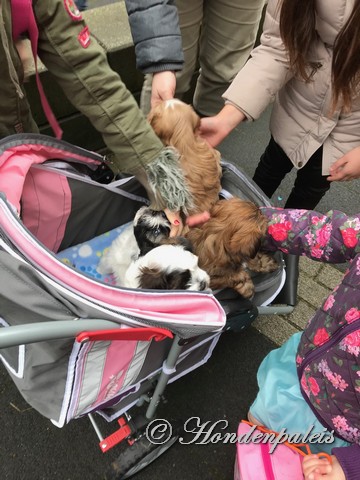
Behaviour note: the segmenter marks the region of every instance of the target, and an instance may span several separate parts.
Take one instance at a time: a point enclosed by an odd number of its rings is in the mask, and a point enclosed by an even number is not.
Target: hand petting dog
[[[181,218],[181,212],[173,212],[165,208],[165,214],[169,221],[171,225],[170,233],[170,237],[174,237],[182,235],[184,228],[184,223]],[[187,217],[185,223],[189,228],[200,225],[204,223],[210,219],[210,214],[208,211],[204,211],[204,212],[197,214],[192,215]]]

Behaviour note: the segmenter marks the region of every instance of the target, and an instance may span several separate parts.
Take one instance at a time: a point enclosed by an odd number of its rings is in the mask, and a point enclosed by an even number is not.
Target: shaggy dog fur
[[[199,264],[209,275],[211,280],[210,285],[213,290],[228,287],[232,288],[245,298],[251,298],[254,294],[254,286],[248,270],[261,273],[276,271],[278,266],[271,256],[259,251],[262,239],[266,232],[267,226],[266,217],[262,215],[260,210],[255,204],[235,198],[227,200],[220,200],[212,207],[210,219],[199,228],[192,228],[186,235],[193,245],[195,253],[199,256]]]
[[[218,151],[210,147],[198,134],[200,119],[192,107],[178,100],[169,100],[157,104],[150,112],[148,118],[154,130],[165,145],[170,145],[176,148],[180,155],[182,168],[192,196],[194,204],[188,214],[200,213],[206,210],[210,212],[210,220],[198,227],[186,230],[185,234],[192,244],[195,253],[199,258],[199,264],[210,276],[210,288],[215,289],[230,287],[246,298],[251,298],[254,293],[254,286],[248,270],[261,273],[276,271],[278,265],[272,257],[259,251],[262,239],[266,232],[267,222],[260,210],[255,204],[235,198],[228,200],[219,200],[219,193],[221,189],[221,176],[220,155]]]
[[[191,106],[175,99],[159,103],[150,111],[148,119],[155,132],[166,146],[173,146],[180,154],[181,166],[189,189],[194,201],[193,206],[188,208],[188,215],[209,211],[218,200],[221,187],[221,177],[220,154],[217,150],[210,148],[206,142],[199,136],[198,131],[200,119]]]

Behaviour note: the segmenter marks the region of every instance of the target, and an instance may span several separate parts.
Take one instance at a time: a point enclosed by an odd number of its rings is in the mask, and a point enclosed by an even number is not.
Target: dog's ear
[[[262,240],[262,235],[260,229],[256,228],[237,231],[234,232],[227,246],[228,252],[235,257],[241,255],[244,259],[249,258],[254,258],[259,250],[261,246]]]
[[[162,241],[161,244],[168,245],[182,246],[185,251],[189,251],[190,253],[194,253],[194,252],[193,246],[190,240],[186,238],[181,236],[176,236],[178,237],[169,237],[169,238]]]
[[[139,276],[139,287],[145,289],[175,290],[181,289],[185,290],[191,278],[191,274],[189,270],[174,270],[170,272],[165,272],[159,268],[155,268],[143,267]]]
[[[142,222],[138,223],[140,224],[134,225],[134,235],[138,246],[140,251],[139,256],[143,256],[155,247],[154,243],[150,241],[147,237],[146,232],[144,229],[144,226]]]
[[[236,254],[237,252],[244,257],[250,259],[255,257],[261,246],[262,240],[265,234],[267,226],[267,220],[258,207],[250,202],[241,201],[234,204],[235,209],[232,213],[237,212],[228,219],[228,226],[227,230],[229,237],[229,241],[228,242],[230,254]]]

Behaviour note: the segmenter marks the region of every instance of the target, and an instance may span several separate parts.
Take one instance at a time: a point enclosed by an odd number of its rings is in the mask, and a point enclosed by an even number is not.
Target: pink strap
[[[28,31],[28,20],[30,15],[31,5],[31,0],[11,0],[12,22],[12,35],[14,40],[17,40],[22,33]]]
[[[266,443],[262,443],[260,444],[261,448],[261,452],[264,468],[266,475],[266,479],[269,480],[275,480],[274,472],[273,471],[271,459],[269,451],[270,445]]]
[[[61,128],[55,117],[46,97],[38,72],[37,63],[38,30],[32,6],[31,0],[11,0],[12,12],[12,17],[13,39],[16,40],[19,36],[21,34],[27,31],[29,34],[35,67],[37,87],[39,92],[41,103],[46,117],[57,139],[61,138],[63,133]]]

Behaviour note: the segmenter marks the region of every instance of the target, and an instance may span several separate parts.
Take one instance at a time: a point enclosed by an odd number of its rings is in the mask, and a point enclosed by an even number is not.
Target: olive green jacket
[[[38,55],[63,90],[70,102],[89,119],[95,128],[102,134],[104,142],[113,154],[112,169],[128,173],[136,174],[148,189],[149,193],[159,208],[165,206],[174,210],[186,205],[190,201],[176,154],[172,151],[165,148],[146,120],[133,97],[121,80],[118,74],[111,69],[108,63],[106,53],[89,31],[87,26],[72,0],[32,0],[33,7],[39,32]],[[37,127],[33,119],[22,83],[24,75],[22,64],[12,38],[10,0],[0,0],[0,59],[1,71],[0,94],[0,137],[21,132],[38,132]]]

